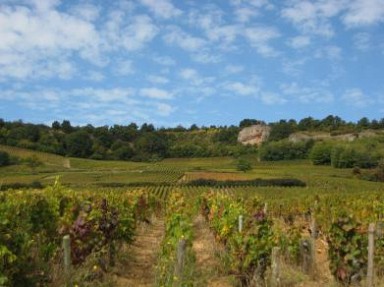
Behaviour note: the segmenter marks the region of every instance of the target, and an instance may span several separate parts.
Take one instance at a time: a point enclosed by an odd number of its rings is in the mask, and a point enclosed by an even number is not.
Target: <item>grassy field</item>
[[[216,158],[170,159],[166,159],[160,162],[150,163],[143,163],[119,161],[102,161],[74,158],[69,158],[12,147],[0,146],[0,150],[6,151],[22,159],[34,155],[44,164],[37,167],[32,168],[25,164],[14,165],[0,168],[0,184],[6,184],[22,183],[27,184],[38,181],[45,185],[52,184],[57,176],[61,177],[62,183],[66,185],[79,186],[131,185],[138,184],[176,184],[183,180],[192,180],[200,178],[223,180],[246,180],[260,178],[264,179],[277,178],[295,178],[304,181],[307,185],[304,193],[349,192],[347,193],[372,191],[379,192],[384,190],[382,183],[377,183],[360,180],[355,178],[350,169],[337,169],[325,166],[314,166],[308,161],[270,162],[260,162],[252,160],[252,170],[245,173],[237,171],[235,159],[230,157]],[[270,188],[257,188],[257,192],[266,196],[270,194]],[[298,193],[303,193],[303,188],[296,188]],[[294,187],[287,193],[296,192]],[[279,188],[274,188],[275,193],[279,193]]]

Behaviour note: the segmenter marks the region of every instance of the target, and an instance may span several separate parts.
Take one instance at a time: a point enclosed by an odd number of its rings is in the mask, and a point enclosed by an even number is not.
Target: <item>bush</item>
[[[313,141],[302,142],[294,143],[287,140],[283,140],[276,142],[271,142],[264,145],[260,148],[259,155],[261,160],[268,161],[291,160],[299,159],[303,159],[307,158],[309,150],[313,145]]]
[[[331,164],[331,160],[332,146],[330,143],[326,143],[320,142],[322,143],[316,143],[312,148],[309,155],[309,159],[311,160],[314,165],[329,165]]]
[[[244,172],[252,170],[252,167],[251,162],[247,161],[249,160],[243,159],[242,158],[240,159],[239,160],[237,164],[237,170]]]
[[[33,169],[43,164],[43,162],[35,155],[31,155],[33,156],[28,157],[23,160],[27,166],[28,166]]]
[[[10,157],[8,153],[3,151],[0,151],[0,166],[5,166],[10,165],[11,162]]]
[[[115,150],[114,151],[113,153],[116,159],[121,160],[130,160],[134,155],[134,151],[129,145],[125,145],[120,147]]]
[[[337,146],[332,149],[331,156],[331,163],[333,167],[338,168],[352,168],[356,166],[362,168],[372,168],[377,166],[379,160],[377,155],[373,154],[373,152],[366,149],[358,149],[357,147],[347,146]]]

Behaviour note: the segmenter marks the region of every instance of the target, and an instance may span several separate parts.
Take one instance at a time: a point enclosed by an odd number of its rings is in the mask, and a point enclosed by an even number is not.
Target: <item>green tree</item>
[[[8,153],[3,151],[0,151],[0,166],[6,166],[10,164],[10,157]]]
[[[32,156],[25,158],[24,161],[28,167],[29,166],[32,170],[35,170],[35,168],[41,165],[42,165],[42,163],[40,159],[35,155],[32,155]]]
[[[332,144],[328,143],[319,142],[314,145],[311,150],[309,156],[310,159],[314,165],[330,165],[331,163]]]
[[[195,131],[199,130],[199,128],[196,124],[192,124],[189,129],[191,131]]]
[[[340,117],[331,115],[330,115],[325,118],[321,120],[320,124],[322,129],[330,132],[338,129],[343,125],[345,125],[345,121],[343,121]]]
[[[285,120],[281,120],[277,123],[273,123],[271,126],[271,131],[269,137],[269,141],[278,141],[287,138],[295,131],[295,127],[292,122],[288,122]]]
[[[262,121],[261,121],[254,119],[244,119],[239,123],[239,127],[242,128],[248,127],[253,125],[264,124],[266,124]]]
[[[239,130],[240,129],[234,126],[230,126],[232,127],[225,128],[221,128],[215,136],[215,138],[214,136],[215,141],[223,143],[228,144],[234,145],[237,144],[237,141]]]
[[[168,153],[169,146],[166,134],[162,134],[153,132],[150,133],[149,132],[142,134],[138,139],[135,144],[136,149],[145,154],[156,155],[160,157],[165,157]]]
[[[366,117],[364,117],[360,119],[357,123],[357,127],[361,129],[368,129],[370,126],[370,122],[368,118]]]
[[[320,122],[311,117],[307,117],[299,121],[298,125],[298,129],[302,131],[308,131],[313,130],[319,127]]]
[[[155,127],[151,124],[144,123],[140,128],[140,132],[144,133],[149,132],[153,132],[155,131]]]
[[[93,142],[90,136],[87,132],[80,130],[67,135],[65,142],[66,142],[66,147],[67,155],[75,157],[81,157],[85,158],[89,157],[92,153],[92,150]]]
[[[237,170],[244,172],[246,172],[252,170],[252,167],[251,162],[243,158],[240,158],[237,163]]]
[[[61,126],[61,128],[63,132],[68,134],[73,132],[74,130],[74,129],[71,124],[70,121],[66,120],[63,120]]]
[[[124,145],[126,146],[122,146],[116,149],[113,153],[115,158],[119,160],[131,160],[132,158],[135,154],[134,150],[129,145],[129,144]]]
[[[259,150],[259,155],[261,160],[269,161],[290,160],[299,159],[303,159],[307,158],[309,150],[313,147],[313,141],[306,141],[294,143],[287,140],[282,140],[280,141],[267,143],[261,146]]]
[[[58,121],[54,121],[51,126],[53,130],[60,130],[61,126],[61,125]]]

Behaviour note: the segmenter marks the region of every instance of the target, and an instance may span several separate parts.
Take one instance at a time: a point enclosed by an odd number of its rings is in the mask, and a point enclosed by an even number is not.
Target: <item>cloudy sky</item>
[[[298,120],[308,116],[321,119],[332,113],[352,122],[366,116],[371,119],[384,118],[384,0],[314,0],[310,1],[288,0],[128,0],[0,0],[0,119],[40,123],[50,123],[55,120],[67,119],[76,124],[108,125],[151,122],[156,126],[197,125],[221,125],[238,124],[243,118],[255,118],[269,122],[293,118]]]

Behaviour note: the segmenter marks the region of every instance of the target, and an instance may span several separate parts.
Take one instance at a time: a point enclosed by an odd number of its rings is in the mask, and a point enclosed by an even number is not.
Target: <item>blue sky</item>
[[[311,1],[233,0],[198,1],[194,0],[118,0],[114,1],[94,0],[0,0],[0,118],[50,124],[54,120],[68,119],[74,124],[108,125],[151,122],[156,126],[197,125],[223,125],[238,124],[243,118],[254,118],[269,122],[292,118],[298,120],[308,116],[321,119],[330,114],[337,115],[347,120],[356,121],[362,117],[379,119],[384,117],[384,0],[315,0]]]

